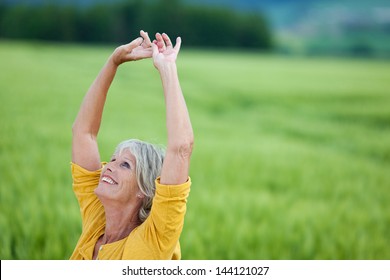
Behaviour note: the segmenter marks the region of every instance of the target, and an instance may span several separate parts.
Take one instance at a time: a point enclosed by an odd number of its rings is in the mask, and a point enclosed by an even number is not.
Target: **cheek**
[[[130,191],[137,187],[137,182],[133,174],[126,173],[121,176],[120,185],[128,191]]]
[[[100,174],[100,180],[102,176],[106,171],[107,167],[107,165],[108,164],[104,165]]]

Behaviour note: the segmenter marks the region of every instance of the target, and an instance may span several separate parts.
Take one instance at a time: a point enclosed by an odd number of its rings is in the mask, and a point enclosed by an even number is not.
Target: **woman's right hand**
[[[111,57],[112,62],[117,66],[125,62],[129,61],[133,61],[152,57],[152,44],[149,37],[147,33],[141,30],[140,33],[141,37],[139,37],[128,44],[117,47]]]

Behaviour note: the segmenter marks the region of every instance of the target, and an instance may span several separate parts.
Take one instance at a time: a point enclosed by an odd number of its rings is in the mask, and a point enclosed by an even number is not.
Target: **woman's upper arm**
[[[161,184],[168,185],[177,185],[185,183],[188,179],[189,175],[190,159],[192,151],[192,140],[187,143],[183,143],[183,144],[171,147],[168,146],[162,168],[160,180]]]
[[[72,162],[90,171],[97,170],[101,168],[101,163],[100,156],[96,139],[94,136],[86,134],[82,134],[76,131],[73,131],[72,144]]]

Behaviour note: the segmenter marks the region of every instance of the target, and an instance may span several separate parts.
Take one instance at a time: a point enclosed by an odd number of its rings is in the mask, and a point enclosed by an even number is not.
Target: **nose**
[[[106,165],[106,171],[108,171],[113,172],[115,168],[114,163],[115,162],[108,162]]]

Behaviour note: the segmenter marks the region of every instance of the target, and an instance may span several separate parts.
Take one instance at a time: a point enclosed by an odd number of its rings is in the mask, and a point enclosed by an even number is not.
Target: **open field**
[[[183,88],[192,120],[195,134],[195,146],[191,168],[192,186],[181,244],[183,259],[390,259],[390,62],[350,59],[284,57],[249,53],[186,50],[184,41],[178,63]],[[0,259],[68,259],[75,245],[81,229],[78,205],[72,192],[70,171],[71,127],[84,94],[114,48],[0,41],[0,173]],[[136,138],[164,144],[166,139],[164,103],[158,74],[149,59],[121,66],[110,92],[99,138],[102,159],[108,159],[117,143],[125,138]]]

